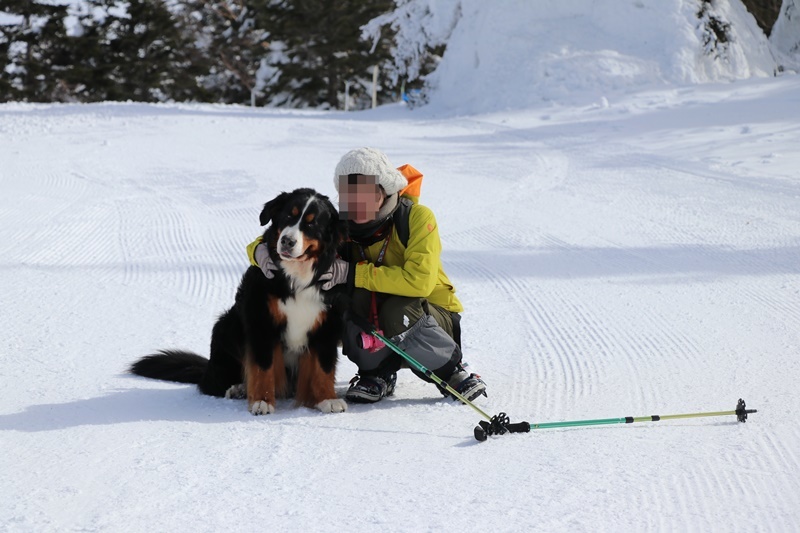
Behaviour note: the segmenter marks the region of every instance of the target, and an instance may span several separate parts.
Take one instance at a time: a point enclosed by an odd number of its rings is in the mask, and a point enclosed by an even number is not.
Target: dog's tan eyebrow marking
[[[297,216],[299,214],[299,210],[297,206],[296,206],[292,209],[291,213],[293,216]]]
[[[305,216],[305,221],[309,223],[313,221],[315,217],[315,214],[312,213]]]

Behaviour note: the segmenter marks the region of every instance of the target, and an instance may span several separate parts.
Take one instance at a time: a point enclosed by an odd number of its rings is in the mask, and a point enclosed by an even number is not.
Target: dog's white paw
[[[257,401],[250,405],[249,410],[253,415],[260,415],[271,414],[275,412],[275,406],[272,405],[265,401]]]
[[[246,398],[246,386],[243,384],[237,384],[239,385],[234,385],[228,388],[225,394],[225,399],[242,399]]]
[[[334,413],[345,412],[347,409],[347,405],[345,401],[341,399],[332,399],[328,400],[325,400],[317,404],[315,407],[319,410],[324,413]]]

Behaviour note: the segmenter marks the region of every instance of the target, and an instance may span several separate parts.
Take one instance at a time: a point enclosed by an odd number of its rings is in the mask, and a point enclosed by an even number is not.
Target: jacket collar
[[[392,216],[396,210],[399,204],[399,193],[395,193],[387,198],[379,210],[375,220],[364,224],[356,224],[350,221],[348,224],[349,233],[351,240],[363,246],[369,246],[386,237],[392,226]]]

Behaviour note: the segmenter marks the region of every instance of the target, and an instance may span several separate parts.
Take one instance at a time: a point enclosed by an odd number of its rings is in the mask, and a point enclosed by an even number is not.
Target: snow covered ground
[[[0,105],[0,355],[0,478],[0,531],[337,531],[376,528],[387,531],[644,530],[796,530],[800,525],[800,435],[798,427],[800,368],[800,76],[639,92],[587,106],[547,105],[514,112],[447,117],[392,106],[358,114],[299,112],[193,105]],[[474,441],[475,411],[451,402],[404,370],[395,396],[372,406],[352,406],[346,414],[325,415],[281,401],[277,414],[253,418],[242,402],[203,397],[192,387],[135,378],[125,373],[128,363],[156,348],[181,347],[205,353],[215,317],[229,306],[246,261],[244,246],[261,231],[257,218],[263,203],[280,191],[308,185],[333,195],[332,170],[344,151],[363,145],[382,147],[396,164],[412,163],[426,174],[422,200],[436,211],[445,248],[444,263],[466,307],[464,340],[467,359],[488,383],[489,397],[477,401],[483,410],[533,422],[730,410],[741,396],[757,413],[744,425],[729,417],[543,431]],[[336,379],[342,395],[355,368],[343,359]]]
[[[800,527],[800,394],[800,76],[770,77],[707,85],[687,83],[769,76],[775,66],[763,37],[738,1],[716,3],[735,31],[724,65],[697,52],[702,37],[690,0],[617,2],[613,18],[594,1],[497,3],[462,0],[460,19],[436,76],[430,106],[411,112],[399,105],[353,114],[180,104],[0,105],[0,531],[402,531],[609,531],[632,530],[797,531]],[[397,166],[409,162],[426,174],[421,200],[437,213],[447,271],[467,309],[463,318],[465,357],[486,380],[490,396],[477,401],[483,410],[533,422],[733,410],[740,397],[759,412],[743,425],[728,417],[539,431],[476,442],[471,432],[481,417],[404,371],[395,396],[372,406],[354,405],[344,414],[325,415],[281,401],[274,416],[252,417],[243,402],[203,397],[192,387],[131,377],[125,370],[133,360],[156,349],[174,347],[205,353],[216,317],[231,305],[263,203],[281,191],[308,185],[333,196],[333,168],[343,152],[366,144],[384,149]],[[356,368],[344,358],[336,377],[342,395]]]

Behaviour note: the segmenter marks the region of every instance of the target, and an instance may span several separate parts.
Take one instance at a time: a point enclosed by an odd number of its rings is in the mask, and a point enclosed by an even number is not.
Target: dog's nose
[[[285,235],[280,238],[280,243],[283,249],[290,249],[294,247],[296,245],[297,241],[291,237],[286,235]]]

